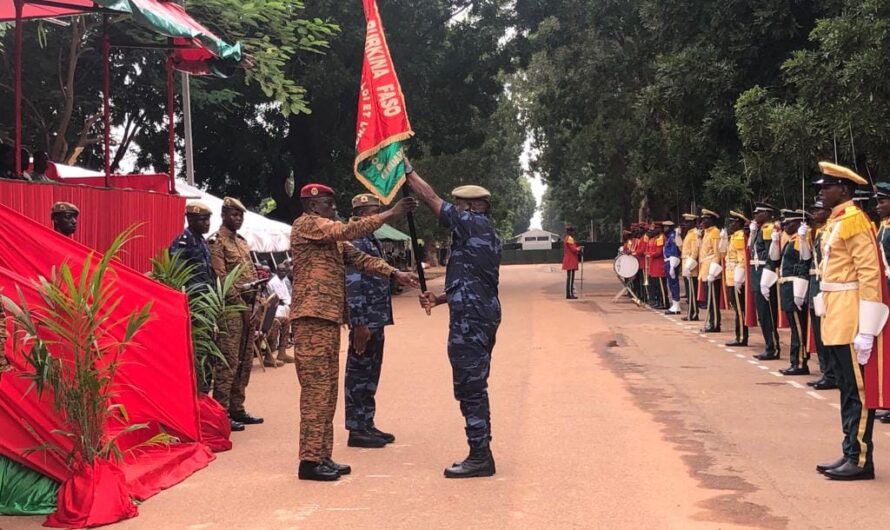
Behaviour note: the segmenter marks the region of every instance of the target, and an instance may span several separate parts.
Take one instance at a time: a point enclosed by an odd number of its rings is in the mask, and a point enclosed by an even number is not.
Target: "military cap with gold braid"
[[[247,209],[238,199],[230,197],[225,197],[223,203],[223,209],[229,208],[238,210],[242,212],[247,212]]]
[[[212,211],[207,205],[202,202],[195,201],[187,204],[186,209],[186,215],[196,215],[194,216],[212,215]]]
[[[782,223],[787,223],[797,221],[805,221],[810,214],[804,211],[787,209],[783,209],[780,213]]]
[[[743,214],[733,210],[729,214],[729,218],[743,222],[745,224],[749,224],[750,220],[744,215]]]
[[[820,162],[819,167],[824,176],[819,180],[814,183],[821,186],[846,184],[865,185],[869,185],[868,181],[850,169],[830,162]]]
[[[472,185],[465,185],[454,189],[451,195],[458,199],[471,200],[489,200],[492,194],[486,189],[480,186]]]
[[[660,224],[664,227],[674,227],[675,225],[675,223],[673,221],[668,220],[660,222]]]
[[[381,206],[381,201],[377,196],[373,194],[365,193],[367,194],[360,194],[356,196],[352,199],[352,207],[356,208],[372,206]]]
[[[57,202],[52,206],[51,213],[52,215],[57,214],[68,213],[77,215],[79,214],[79,210],[74,204],[66,202]]]
[[[701,212],[701,217],[711,217],[715,219],[719,219],[720,215],[713,211],[702,207]]]
[[[694,221],[699,219],[699,216],[695,214],[691,213],[684,213],[682,216],[683,219],[689,221]]]

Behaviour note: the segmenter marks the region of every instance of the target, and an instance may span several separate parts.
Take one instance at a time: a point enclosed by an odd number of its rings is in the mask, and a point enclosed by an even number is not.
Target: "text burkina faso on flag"
[[[366,22],[366,38],[357,118],[355,174],[359,181],[386,204],[390,203],[399,191],[405,179],[405,162],[402,142],[414,135],[408,118],[405,101],[388,48],[376,0],[363,0]]]

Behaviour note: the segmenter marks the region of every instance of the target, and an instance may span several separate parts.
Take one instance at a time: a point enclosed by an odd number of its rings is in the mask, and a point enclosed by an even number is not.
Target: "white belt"
[[[824,282],[820,282],[820,290],[823,292],[834,292],[849,291],[858,290],[859,286],[859,282],[858,281],[842,283],[826,282],[822,281]]]
[[[792,282],[796,278],[792,277],[783,277],[785,278],[781,278],[778,280],[778,284],[784,284]]]
[[[813,268],[815,269],[810,269],[809,274],[811,276],[816,276],[818,273],[818,269],[817,269]]]
[[[768,262],[764,260],[759,260],[754,259],[750,260],[750,265],[761,266],[767,265]]]

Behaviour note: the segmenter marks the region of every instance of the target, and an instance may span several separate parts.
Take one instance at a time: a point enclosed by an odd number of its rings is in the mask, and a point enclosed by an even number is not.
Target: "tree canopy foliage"
[[[819,159],[833,159],[877,176],[890,170],[885,143],[887,116],[888,0],[847,1],[835,0],[774,2],[766,0],[517,0],[518,24],[528,36],[532,54],[522,85],[527,122],[539,154],[534,165],[550,186],[545,201],[545,223],[558,230],[565,221],[585,226],[592,219],[604,230],[614,232],[621,223],[639,219],[675,217],[695,204],[725,211],[731,207],[747,208],[752,200],[770,197],[778,206],[799,207],[804,193],[811,200],[811,189],[802,190],[802,182],[812,180]]]

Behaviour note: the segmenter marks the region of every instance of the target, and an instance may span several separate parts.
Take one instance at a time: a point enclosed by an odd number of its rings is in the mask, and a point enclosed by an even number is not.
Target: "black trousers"
[[[649,276],[649,284],[648,288],[649,292],[649,303],[653,306],[662,306],[664,303],[664,297],[663,299],[664,289],[662,288],[663,278],[653,277],[655,276]]]
[[[722,297],[722,279],[717,279],[712,282],[706,282],[704,286],[708,313],[706,327],[713,329],[721,329],[721,313],[720,308]]]
[[[566,281],[566,298],[575,297],[574,288],[575,276],[576,270],[569,270],[565,272],[567,276]]]
[[[807,328],[808,310],[805,305],[802,310],[796,309],[793,311],[785,311],[791,330],[790,352],[789,353],[791,366],[806,366],[810,358],[810,355],[806,348],[807,340]]]
[[[875,410],[864,409],[864,386],[863,382],[864,370],[859,364],[852,345],[826,346],[829,361],[836,369],[840,391],[840,397],[842,428],[844,435],[842,446],[844,456],[861,468],[873,466],[873,444],[872,437],[875,414]]]
[[[699,320],[698,289],[698,277],[684,277],[684,283],[686,292],[688,308],[687,315],[688,320]]]
[[[750,287],[756,289],[754,293],[756,305],[758,321],[764,339],[765,347],[765,353],[772,355],[779,355],[781,350],[779,342],[778,325],[778,295],[776,286],[773,286],[770,291],[770,299],[766,300],[760,292],[759,281]]]
[[[823,379],[828,383],[837,384],[836,368],[833,363],[829,362],[829,358],[827,350],[822,342],[821,333],[821,318],[815,315],[815,311],[810,303],[810,318],[809,322],[813,330],[818,360]]]
[[[727,288],[728,294],[728,300],[734,312],[735,338],[737,343],[747,344],[749,337],[749,329],[745,323],[746,300],[744,291],[740,292],[734,285]]]

